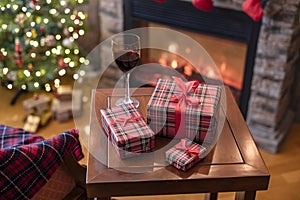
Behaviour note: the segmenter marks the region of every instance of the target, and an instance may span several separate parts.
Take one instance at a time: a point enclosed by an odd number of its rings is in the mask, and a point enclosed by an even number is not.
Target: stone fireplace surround
[[[300,74],[300,70],[296,68],[299,64],[300,42],[299,10],[300,0],[269,0],[264,7],[264,16],[262,20],[257,45],[256,55],[254,63],[252,80],[251,85],[251,93],[248,104],[248,110],[246,119],[247,123],[256,142],[259,147],[272,153],[276,153],[288,132],[295,115],[299,121],[300,80],[296,79]],[[123,4],[122,0],[99,0],[100,29],[102,38],[106,38],[113,34],[120,32],[124,30],[124,19]],[[214,6],[217,7],[241,11],[242,0],[214,0]],[[111,75],[108,79],[112,78],[118,73],[118,69],[112,69]]]

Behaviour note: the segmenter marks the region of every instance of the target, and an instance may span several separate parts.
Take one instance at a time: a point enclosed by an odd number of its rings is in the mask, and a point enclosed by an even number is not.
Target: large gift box
[[[135,107],[131,104],[126,104],[122,105],[109,108],[100,110],[101,114],[101,118],[102,124],[103,129],[106,134],[116,150],[119,156],[123,159],[135,156],[144,153],[153,151],[155,146],[154,133],[149,127],[146,123],[144,119]]]
[[[185,82],[181,79],[177,77],[173,77],[173,80],[169,80],[159,79],[155,89],[147,105],[147,122],[154,132],[161,136],[183,138],[188,138],[200,142],[205,142],[209,144],[213,142],[216,135],[217,120],[220,108],[221,86],[215,85],[201,84],[196,81]]]
[[[186,139],[181,139],[181,141],[173,147],[166,151],[166,159],[168,163],[179,169],[183,171],[186,171],[196,164],[202,159],[205,157],[206,153],[206,148],[201,145],[191,141],[191,140],[184,138]]]

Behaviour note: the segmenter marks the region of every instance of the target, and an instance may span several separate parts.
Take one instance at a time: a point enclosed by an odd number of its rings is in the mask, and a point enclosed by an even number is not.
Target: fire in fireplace
[[[224,84],[228,85],[232,90],[236,98],[242,113],[246,117],[252,77],[258,36],[261,23],[252,21],[243,11],[215,7],[211,12],[202,12],[196,8],[189,2],[177,0],[171,1],[167,1],[164,6],[153,1],[143,0],[125,0],[124,20],[125,29],[129,29],[148,26],[161,26],[175,29],[188,35],[199,42],[208,52],[214,60],[220,71]],[[164,66],[170,66],[182,73],[189,79],[201,78],[201,76],[214,79],[214,71],[207,71],[204,65],[200,72],[190,65],[182,59],[168,53],[167,52],[147,52],[148,61],[155,61]]]
[[[158,63],[162,66],[168,66],[174,69],[184,75],[187,80],[199,80],[204,79],[201,77],[205,77],[205,80],[210,79],[214,79],[219,80],[220,78],[219,73],[221,74],[224,84],[230,87],[237,101],[239,100],[243,84],[244,64],[246,54],[246,50],[247,46],[244,42],[239,42],[217,37],[192,32],[180,29],[182,30],[179,31],[189,36],[202,45],[204,48],[212,58],[218,68],[219,72],[215,71],[216,69],[211,67],[202,65],[194,66],[183,58],[179,56],[172,53],[160,50],[154,49],[148,49],[146,55],[148,55],[146,59],[143,59],[145,63],[151,62]],[[172,52],[176,52],[180,48],[176,41],[175,41],[169,45],[168,49]],[[170,27],[156,24],[152,22],[148,23],[149,27],[171,28]],[[184,51],[188,54],[191,52],[191,49],[187,47]],[[153,38],[153,40],[160,40],[160,38]],[[151,36],[149,39],[152,40]]]

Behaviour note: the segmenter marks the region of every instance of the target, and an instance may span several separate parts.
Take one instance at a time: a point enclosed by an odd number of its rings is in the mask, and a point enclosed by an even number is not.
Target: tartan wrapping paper
[[[186,171],[192,167],[205,157],[206,152],[206,148],[201,145],[194,142],[186,138],[185,139],[181,139],[181,141],[177,144],[168,150],[166,152],[166,158],[167,162],[175,167],[180,170],[185,171]],[[179,148],[177,148],[178,145],[187,147],[185,149]],[[191,151],[198,151],[196,155],[188,152]]]
[[[102,109],[100,110],[101,114],[102,127],[105,132],[110,140],[117,151],[118,155],[123,159],[135,156],[144,153],[153,151],[155,146],[154,133],[149,127],[141,115],[135,107],[131,104],[123,104],[125,105],[116,106],[112,108]]]
[[[198,99],[200,103],[196,105],[186,105],[186,109],[181,111],[184,116],[181,120],[185,119],[185,130],[177,133],[176,130],[176,110],[177,103],[171,100],[174,96],[181,93],[174,80],[169,80],[159,79],[155,89],[147,105],[147,122],[154,132],[161,136],[183,138],[189,138],[199,142],[205,141],[208,144],[212,143],[215,138],[215,132],[217,124],[217,120],[220,104],[221,91],[222,91],[220,86],[216,85],[199,84],[194,92],[187,93],[187,97],[193,99]]]
[[[0,125],[0,185],[0,200],[7,200],[11,199],[16,200],[31,199],[49,180],[56,170],[60,165],[67,154],[73,153],[76,159],[79,160],[84,157],[80,145],[78,131],[74,129],[67,131],[49,139],[44,139],[44,138],[31,133],[27,132],[22,129],[13,128],[5,125]]]

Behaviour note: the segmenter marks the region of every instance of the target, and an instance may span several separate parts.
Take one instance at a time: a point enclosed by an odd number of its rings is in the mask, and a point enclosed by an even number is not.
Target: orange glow
[[[222,62],[221,66],[220,67],[220,71],[222,75],[226,70],[227,66],[226,62]]]
[[[193,69],[191,65],[186,65],[184,68],[184,74],[188,76],[192,76],[193,72]]]
[[[159,64],[161,64],[163,66],[167,66],[167,62],[165,58],[161,58],[158,60]]]

